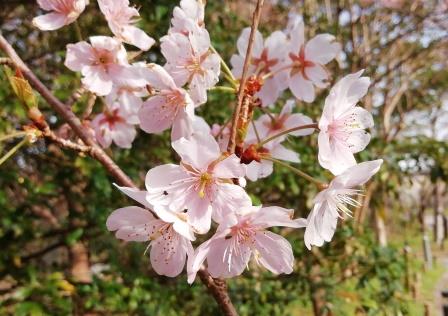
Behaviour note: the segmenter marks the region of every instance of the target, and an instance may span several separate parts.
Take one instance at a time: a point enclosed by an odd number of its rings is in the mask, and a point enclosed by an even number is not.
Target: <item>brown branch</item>
[[[209,291],[213,296],[222,310],[225,316],[233,316],[238,315],[236,310],[231,301],[227,291],[227,286],[226,282],[222,279],[213,279],[210,275],[206,269],[200,269],[198,272],[199,277],[204,285],[206,286]]]
[[[69,108],[69,107],[56,98],[34,74],[27,66],[17,54],[13,48],[0,33],[0,49],[11,59],[15,66],[20,69],[24,76],[30,83],[31,85],[48,103],[71,127],[77,136],[79,136],[85,144],[94,148],[92,157],[99,161],[116,180],[119,184],[126,186],[136,188],[135,184],[131,180],[115,163],[102,149],[90,135],[87,129],[83,126],[81,122]]]
[[[87,146],[83,144],[79,144],[66,139],[60,137],[56,135],[53,131],[49,130],[46,130],[43,134],[43,136],[52,142],[53,142],[63,148],[74,150],[78,152],[87,154],[95,158],[95,148],[91,146]]]
[[[240,114],[241,108],[243,103],[245,87],[246,84],[248,71],[251,59],[252,50],[256,33],[260,19],[263,4],[265,0],[257,0],[257,4],[253,15],[250,35],[249,38],[242,75],[239,87],[237,100],[237,104],[234,110],[232,118],[232,122],[229,140],[227,151],[230,153],[234,153],[236,145],[237,125]]]
[[[80,146],[67,140],[64,140],[51,133],[46,136],[63,147],[81,151],[86,150],[92,157],[100,162],[105,168],[117,181],[120,185],[134,188],[138,188],[132,181],[98,145],[90,136],[81,122],[69,108],[54,96],[32,72],[21,59],[17,54],[13,48],[0,33],[0,49],[4,51],[10,58],[15,66],[21,70],[24,76],[30,83],[36,91],[38,91],[41,95],[56,112],[58,112],[87,146]],[[212,278],[206,269],[201,269],[198,273],[201,280],[215,299],[217,303],[227,316],[233,316],[238,315],[232,303],[229,295],[227,291],[227,286],[224,280]],[[60,246],[62,245],[58,243],[45,250],[32,255],[28,256],[27,260]]]

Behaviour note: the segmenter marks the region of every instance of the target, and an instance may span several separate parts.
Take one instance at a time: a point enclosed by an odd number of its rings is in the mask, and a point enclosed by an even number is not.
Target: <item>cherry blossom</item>
[[[349,205],[357,207],[361,205],[359,201],[354,198],[359,195],[361,191],[355,188],[364,184],[375,174],[379,171],[381,165],[384,160],[380,159],[378,160],[364,162],[351,167],[344,172],[333,179],[327,188],[318,193],[314,200],[314,206],[307,219],[307,224],[304,237],[305,244],[308,249],[313,245],[318,246],[322,246],[324,241],[329,242],[333,237],[337,224],[338,218],[343,214],[351,216],[351,212],[346,205]]]
[[[186,215],[183,213],[176,213],[168,211],[162,211],[156,212],[160,219],[155,218],[151,212],[143,208],[135,206],[130,206],[115,210],[108,218],[106,224],[109,231],[116,231],[116,238],[128,241],[145,242],[149,241],[151,265],[158,274],[170,277],[174,277],[180,274],[184,268],[187,256],[193,256],[193,249],[191,242],[195,237],[186,221]]]
[[[181,0],[180,5],[175,7],[173,11],[173,17],[171,20],[171,27],[168,33],[174,32],[181,33],[186,35],[196,27],[204,27],[204,17],[205,1],[201,0]]]
[[[136,114],[141,107],[143,103],[143,99],[149,95],[147,88],[148,82],[144,78],[144,72],[147,66],[146,63],[136,63],[132,65],[133,70],[136,74],[140,73],[139,77],[143,78],[143,80],[135,81],[115,81],[111,91],[105,98],[107,104],[111,104],[116,102],[127,112]],[[140,123],[138,121],[136,124]]]
[[[325,168],[330,170],[333,174],[338,175],[348,168],[356,164],[356,161],[353,154],[362,151],[370,141],[370,136],[364,129],[372,127],[374,124],[372,115],[366,110],[355,105],[366,94],[371,80],[367,77],[361,77],[363,71],[348,75],[341,79],[331,90],[327,98],[326,98],[322,116],[319,121],[319,131],[318,142],[319,152],[318,156],[320,165]]]
[[[309,125],[313,123],[309,117],[299,113],[293,113],[293,109],[295,108],[296,104],[294,100],[290,99],[286,103],[279,114],[270,113],[268,114],[264,114],[257,119],[254,123],[257,130],[258,135],[262,140],[293,128],[301,126]],[[315,128],[304,129],[298,130],[288,133],[288,135],[297,136],[304,136],[312,134]],[[256,135],[253,126],[249,131],[248,139],[254,139]],[[285,139],[287,135],[278,138],[282,140]]]
[[[38,5],[45,11],[50,11],[52,12],[34,18],[32,23],[37,27],[42,30],[47,31],[56,30],[66,25],[68,25],[74,22],[84,10],[89,1],[87,0],[37,0]]]
[[[172,126],[172,140],[176,140],[184,136],[189,136],[184,133],[184,129],[189,129],[190,123],[194,118],[194,104],[189,95],[184,89],[177,87],[173,79],[163,67],[155,64],[149,64],[144,74],[145,78],[152,90],[152,95],[142,106],[139,112],[140,126],[143,130],[149,133],[160,133]]]
[[[340,44],[334,42],[335,37],[329,34],[319,34],[305,44],[304,25],[302,21],[295,21],[294,26],[290,31],[290,43],[285,61],[283,66],[286,68],[287,79],[289,87],[295,97],[306,102],[310,102],[314,101],[316,95],[314,86],[321,88],[325,88],[328,84],[329,75],[324,66],[337,56],[341,48]]]
[[[204,261],[207,260],[207,269],[212,277],[230,278],[241,274],[248,265],[251,258],[259,265],[261,265],[275,274],[288,274],[293,271],[294,257],[290,243],[283,237],[266,229],[275,226],[280,226],[297,228],[304,227],[307,222],[303,219],[295,220],[291,219],[295,211],[274,206],[270,207],[250,207],[240,208],[237,213],[236,220],[229,220],[220,224],[216,232],[211,238],[196,249],[193,257],[189,257],[187,265],[188,279],[189,284],[193,282],[197,272],[201,267]]]
[[[251,203],[248,195],[240,186],[233,184],[232,179],[243,177],[245,173],[245,166],[240,164],[239,159],[236,155],[223,156],[215,139],[208,133],[193,134],[189,139],[182,138],[172,143],[172,147],[180,156],[182,160],[180,165],[168,164],[158,166],[148,171],[145,182],[148,193],[147,201],[156,207],[168,207],[172,210],[186,210],[191,225],[200,233],[206,233],[210,228],[212,218],[219,223],[224,217],[232,215],[232,210]]]
[[[145,32],[135,26],[134,25],[138,18],[139,14],[137,9],[129,6],[129,0],[97,0],[101,11],[104,15],[113,34],[118,38],[127,43],[135,46],[144,51],[149,50],[155,42],[152,38],[148,36]]]
[[[128,64],[126,51],[121,43],[114,38],[103,36],[94,36],[90,38],[91,45],[84,41],[73,44],[68,44],[65,65],[70,69],[74,71],[80,71],[83,76],[82,81],[86,88],[98,95],[103,96],[108,94],[112,91],[113,83],[120,83],[127,82],[131,84],[141,81],[137,72]]]
[[[161,38],[161,45],[162,53],[167,61],[165,68],[173,78],[176,84],[180,87],[188,83],[191,97],[196,104],[203,104],[207,99],[207,90],[215,85],[219,81],[220,67],[220,58],[217,54],[210,52],[210,38],[208,32],[204,29],[198,27],[194,27],[193,31],[186,36],[180,33],[172,33]]]
[[[102,147],[108,148],[113,141],[118,146],[122,148],[131,148],[134,139],[136,135],[136,130],[134,125],[139,123],[136,112],[132,112],[133,109],[123,107],[117,102],[115,102],[106,107],[105,111],[94,118],[91,124],[93,129],[94,129],[96,138]]]
[[[252,53],[250,66],[248,74],[256,76],[262,85],[261,89],[255,96],[260,98],[263,106],[267,106],[271,105],[277,100],[281,93],[287,86],[284,85],[285,79],[284,72],[276,72],[281,68],[283,59],[286,57],[287,49],[287,42],[286,35],[280,31],[275,31],[264,41],[260,32],[256,31]],[[245,28],[242,32],[237,42],[238,54],[233,55],[231,59],[231,63],[233,67],[232,72],[237,79],[242,76],[243,67],[250,34],[250,28]],[[266,80],[262,80],[265,75],[272,75]]]

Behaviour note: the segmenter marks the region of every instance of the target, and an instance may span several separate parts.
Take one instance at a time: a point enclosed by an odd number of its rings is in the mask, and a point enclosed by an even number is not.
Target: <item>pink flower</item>
[[[258,133],[258,136],[263,140],[269,137],[276,135],[289,129],[301,126],[308,125],[313,123],[309,117],[299,113],[292,113],[293,110],[296,105],[294,100],[290,99],[286,103],[279,114],[272,113],[270,114],[264,114],[257,119],[254,123]],[[304,136],[312,134],[314,130],[313,128],[294,131],[288,134],[294,136]],[[249,130],[247,138],[250,139],[255,139],[256,137],[254,128],[251,126]],[[285,135],[277,139],[284,140],[287,136]]]
[[[134,26],[139,16],[138,10],[133,7],[129,7],[129,0],[97,0],[101,11],[104,15],[113,34],[118,38],[129,44],[133,45],[144,51],[149,50],[155,42],[152,38],[148,36],[145,32],[135,26]]]
[[[189,126],[194,118],[194,104],[189,95],[184,89],[177,87],[174,81],[164,68],[155,64],[149,64],[144,74],[145,78],[153,92],[152,96],[144,103],[139,112],[140,126],[145,132],[152,133],[160,133],[172,126],[172,139],[173,141],[185,136],[185,129],[189,130]]]
[[[180,156],[182,160],[180,165],[168,164],[152,168],[146,175],[146,186],[148,193],[148,200],[155,208],[159,206],[168,207],[172,210],[186,210],[191,225],[200,233],[206,233],[210,228],[212,218],[219,223],[224,217],[233,215],[233,209],[250,204],[250,199],[244,189],[232,183],[233,178],[243,177],[245,173],[245,167],[241,165],[237,156],[233,155],[226,157],[221,155],[218,144],[209,133],[198,133],[193,135],[188,139],[182,138],[172,143],[172,147]]]
[[[360,203],[352,197],[359,195],[361,191],[354,188],[365,184],[374,174],[378,172],[383,160],[377,160],[364,162],[351,167],[341,174],[333,179],[327,188],[318,193],[314,200],[314,206],[307,219],[307,224],[304,237],[305,244],[308,249],[313,245],[318,246],[322,246],[325,241],[330,242],[333,236],[337,225],[338,219],[341,213],[351,216],[351,212],[346,205],[356,206],[360,206]]]
[[[216,278],[220,277],[228,278],[240,275],[248,265],[252,256],[257,265],[261,265],[275,274],[285,273],[289,275],[293,270],[294,259],[291,246],[287,240],[281,236],[268,231],[267,228],[275,226],[281,226],[297,228],[305,226],[305,220],[292,220],[293,211],[279,207],[263,207],[246,207],[239,210],[235,221],[226,221],[219,226],[216,233],[207,241],[197,248],[193,257],[189,257],[187,265],[188,279],[189,284],[193,282],[197,272],[205,260],[207,260],[207,268],[212,277]]]
[[[355,105],[366,94],[371,80],[367,77],[361,77],[363,70],[356,73],[348,75],[343,78],[332,88],[328,97],[326,98],[322,116],[319,122],[319,131],[318,142],[319,152],[318,156],[320,165],[324,168],[329,169],[334,175],[338,175],[350,167],[355,165],[356,161],[353,154],[362,151],[370,141],[370,135],[364,130],[373,126],[374,124],[372,115],[367,111]]]
[[[205,2],[202,0],[181,0],[180,5],[175,7],[173,11],[173,17],[171,20],[171,25],[170,32],[182,33],[186,35],[196,27],[204,27],[204,16]]]
[[[174,277],[180,274],[184,268],[187,256],[192,256],[194,251],[190,241],[195,239],[194,235],[186,221],[186,214],[182,213],[176,213],[165,210],[156,213],[160,219],[155,218],[151,212],[140,207],[133,206],[116,209],[108,218],[106,224],[109,231],[116,231],[116,237],[125,241],[150,242],[148,247],[151,247],[150,254],[150,259],[152,267],[158,274],[170,277]],[[120,188],[126,190],[133,190],[128,188]]]
[[[106,107],[105,111],[94,118],[91,125],[95,132],[96,139],[102,147],[106,148],[110,146],[113,141],[118,146],[122,148],[131,148],[134,139],[136,135],[134,124],[138,124],[138,118],[135,112],[133,114],[130,110],[120,106],[120,104],[116,102]]]
[[[121,83],[126,82],[130,84],[141,81],[137,71],[128,65],[126,51],[121,43],[113,38],[102,36],[94,36],[90,38],[91,45],[85,41],[74,44],[68,44],[65,65],[70,69],[74,71],[80,71],[83,76],[82,81],[86,88],[98,95],[103,96],[108,94],[112,91],[113,83]]]
[[[337,56],[341,48],[340,44],[334,42],[334,36],[327,34],[321,34],[316,36],[305,44],[304,28],[303,21],[294,22],[294,27],[290,32],[290,40],[289,51],[285,60],[284,66],[288,67],[287,74],[289,86],[295,97],[306,102],[312,102],[315,98],[315,92],[314,85],[320,88],[326,87],[328,83],[329,75],[324,66]]]
[[[143,98],[148,96],[147,83],[144,79],[139,81],[119,81],[114,83],[112,90],[105,98],[107,104],[117,103],[123,108],[125,112],[129,113],[136,114],[141,107],[143,103],[142,97]],[[146,69],[146,63],[134,63],[131,69],[136,73],[140,72],[140,77],[144,77],[143,73]],[[138,116],[132,115],[136,119],[135,124],[139,124]]]
[[[78,17],[84,10],[86,5],[88,4],[88,0],[37,0],[38,5],[44,10],[53,12],[40,16],[33,18],[33,24],[40,29],[45,31],[50,30],[54,30],[58,29],[75,21]]]
[[[210,38],[208,32],[204,29],[196,27],[186,36],[180,33],[172,33],[161,38],[161,45],[162,53],[167,61],[165,68],[173,78],[176,84],[180,87],[188,83],[191,97],[196,104],[201,104],[207,101],[207,90],[215,85],[219,81],[220,67],[220,57],[210,51]]]
[[[284,76],[281,72],[275,73],[282,66],[282,62],[286,55],[287,41],[286,35],[280,31],[273,32],[264,42],[261,33],[257,31],[255,37],[250,68],[249,69],[249,75],[255,75],[262,85],[261,89],[256,95],[262,102],[262,106],[268,106],[273,104],[277,100],[281,93],[287,86],[283,83],[285,80]],[[250,28],[245,28],[242,32],[237,42],[238,55],[233,55],[231,59],[231,63],[233,67],[232,71],[236,78],[241,78],[250,33]],[[264,81],[263,76],[273,73],[276,74]]]

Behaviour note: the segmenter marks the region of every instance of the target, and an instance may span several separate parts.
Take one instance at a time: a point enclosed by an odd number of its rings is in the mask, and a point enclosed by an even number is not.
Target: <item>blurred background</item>
[[[372,85],[362,105],[375,115],[372,143],[358,157],[359,162],[382,157],[385,161],[380,173],[366,185],[364,207],[354,210],[354,218],[341,221],[333,242],[310,252],[303,245],[303,231],[286,229],[277,230],[292,243],[296,259],[294,273],[277,277],[253,265],[240,277],[229,280],[229,291],[239,313],[247,315],[441,315],[444,302],[441,292],[448,289],[447,213],[448,203],[448,2],[435,0],[371,1],[340,0],[266,1],[259,29],[266,36],[275,30],[284,29],[289,16],[303,15],[308,38],[320,33],[333,33],[344,48],[336,62],[329,64],[333,82],[349,73],[364,69],[372,79]],[[159,276],[150,269],[149,256],[143,254],[146,244],[120,243],[105,227],[105,219],[116,208],[130,205],[130,201],[112,186],[113,181],[97,161],[40,140],[21,149],[0,168],[0,315],[220,315],[217,305],[200,282],[188,286],[185,275],[174,279]],[[88,95],[73,99],[73,93],[80,88],[80,76],[64,68],[65,45],[77,41],[73,25],[51,32],[41,32],[31,25],[32,18],[42,13],[33,0],[1,0],[0,5],[0,30],[34,72],[64,102],[74,101],[73,111],[82,118],[88,104]],[[242,29],[250,24],[255,1],[241,0],[223,1],[209,0],[206,9],[206,25],[215,47],[228,62],[236,49],[236,41]],[[255,202],[294,208],[297,216],[307,217],[316,188],[278,166],[276,172],[264,181],[249,183],[248,190]],[[108,151],[129,176],[142,187],[146,171],[159,164],[177,161],[170,147],[169,134],[149,135],[140,131],[132,149],[124,150],[114,147]],[[172,0],[132,0],[139,8],[142,18],[139,25],[157,40],[167,32],[173,8],[179,2]],[[2,69],[0,73],[0,135],[7,135],[29,123],[23,108],[14,95]],[[224,123],[230,115],[235,97],[212,90],[207,104],[200,107],[197,112],[210,123]],[[300,152],[303,170],[322,179],[330,179],[330,174],[320,168],[317,162],[316,139],[316,135],[290,141],[288,146]],[[78,20],[84,35],[112,35],[94,0]],[[298,111],[318,120],[328,90],[322,90],[313,104],[298,103]],[[57,133],[70,136],[70,130],[41,98],[39,106]],[[156,44],[141,60],[164,63]],[[20,141],[0,142],[2,155]]]

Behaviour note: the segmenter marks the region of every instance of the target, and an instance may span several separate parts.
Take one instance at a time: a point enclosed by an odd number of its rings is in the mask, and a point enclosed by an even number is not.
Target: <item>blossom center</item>
[[[270,131],[270,132],[282,130],[285,126],[284,124],[288,117],[287,115],[279,115],[279,116],[268,121],[263,123]]]
[[[204,198],[205,196],[207,187],[210,185],[213,180],[213,179],[212,175],[206,172],[207,173],[202,173],[199,180],[199,189],[198,194],[200,198]]]
[[[347,205],[355,207],[360,207],[362,204],[357,200],[352,197],[355,197],[361,195],[361,190],[351,189],[344,189],[342,190],[338,190],[335,193],[331,198],[336,205],[339,212],[347,215],[351,217],[352,216],[352,212],[347,206]]]
[[[304,78],[308,80],[309,80],[308,76],[307,76],[305,71],[306,69],[307,68],[315,66],[315,65],[312,61],[306,60],[304,48],[302,47],[299,52],[299,54],[297,54],[289,53],[289,57],[291,60],[293,64],[292,65],[291,76],[293,76],[298,73],[301,73]]]
[[[114,124],[122,123],[125,121],[123,117],[120,116],[118,112],[119,110],[120,109],[115,109],[111,111],[107,111],[104,113],[104,117],[100,120],[99,124],[108,124],[110,128],[112,128],[116,125]]]
[[[252,242],[253,238],[256,233],[256,228],[248,221],[246,220],[240,223],[239,223],[231,228],[230,236],[235,238],[235,242],[239,243],[240,244],[245,243],[249,241]]]
[[[202,64],[210,54],[210,52],[206,52],[205,54],[198,56],[193,56],[188,62],[186,67],[187,69],[191,74],[192,75],[197,74],[202,76],[205,75],[205,70],[203,69]]]
[[[103,49],[95,49],[97,59],[95,64],[98,65],[103,66],[107,66],[115,62],[115,59],[113,55],[110,51]]]
[[[256,73],[262,74],[266,74],[271,72],[271,68],[277,64],[278,63],[278,59],[269,59],[268,55],[268,51],[267,48],[264,48],[259,58],[253,58],[252,61],[252,65],[254,65],[257,69]]]

